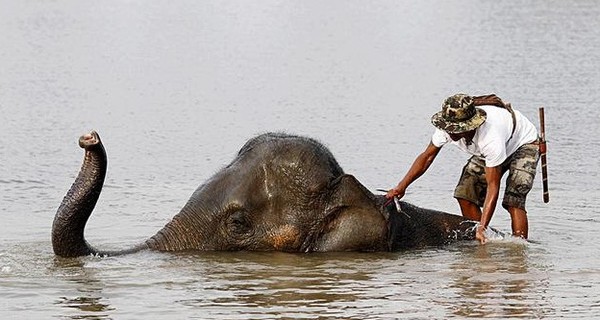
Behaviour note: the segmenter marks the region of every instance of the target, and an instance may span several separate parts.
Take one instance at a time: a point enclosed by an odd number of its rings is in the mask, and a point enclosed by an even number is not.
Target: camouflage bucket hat
[[[472,96],[464,94],[456,94],[445,99],[442,105],[442,110],[432,116],[431,121],[434,126],[448,133],[454,134],[461,133],[473,130],[479,127],[486,119],[486,112],[475,107]]]

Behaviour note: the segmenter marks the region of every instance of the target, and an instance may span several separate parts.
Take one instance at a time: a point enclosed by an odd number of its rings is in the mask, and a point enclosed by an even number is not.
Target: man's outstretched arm
[[[420,177],[424,173],[425,173],[437,156],[441,148],[436,146],[431,142],[430,142],[424,151],[416,157],[416,158],[408,171],[396,187],[388,191],[386,195],[388,199],[392,198],[395,196],[402,198],[405,194],[405,192],[409,185]]]

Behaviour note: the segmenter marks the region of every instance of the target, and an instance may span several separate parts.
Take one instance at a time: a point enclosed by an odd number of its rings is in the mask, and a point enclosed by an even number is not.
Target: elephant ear
[[[374,195],[352,175],[348,174],[344,174],[331,182],[329,186],[331,197],[330,195],[328,208],[345,208],[352,207],[361,208],[376,209],[377,217],[379,217],[381,212],[377,208],[377,197]]]
[[[330,183],[330,195],[326,210],[327,214],[323,223],[312,238],[316,239],[312,244],[310,251],[378,251],[387,250],[387,221],[377,208],[375,196],[367,189],[352,175],[343,175]]]

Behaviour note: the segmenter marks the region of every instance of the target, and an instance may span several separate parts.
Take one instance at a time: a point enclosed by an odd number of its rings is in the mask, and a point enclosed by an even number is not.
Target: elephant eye
[[[229,216],[228,222],[230,228],[234,233],[239,234],[247,233],[251,228],[251,222],[248,215],[245,211],[236,211]]]

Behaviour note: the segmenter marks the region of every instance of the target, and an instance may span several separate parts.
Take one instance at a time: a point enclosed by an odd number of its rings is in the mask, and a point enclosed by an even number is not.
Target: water
[[[352,319],[408,318],[595,318],[600,315],[599,220],[598,174],[600,75],[600,5],[595,1],[298,1],[101,1],[0,1],[0,313],[3,318],[49,319],[137,319],[141,318],[206,319],[329,318]],[[344,168],[372,190],[394,186],[433,133],[428,118],[438,109],[443,98],[458,91],[479,94],[495,92],[532,119],[537,119],[537,107],[546,107],[551,203],[542,203],[540,177],[528,201],[531,243],[499,238],[482,247],[473,241],[440,248],[398,253],[296,254],[274,253],[228,253],[172,254],[145,252],[122,257],[59,259],[51,251],[50,230],[54,213],[78,171],[83,156],[76,139],[87,130],[98,129],[108,150],[109,168],[105,189],[85,231],[89,243],[107,249],[127,247],[152,235],[176,213],[199,184],[229,162],[248,137],[271,130],[308,135],[326,143]],[[411,187],[405,199],[420,206],[454,212],[459,210],[451,194],[466,155],[446,147],[426,175]],[[509,215],[498,209],[490,225],[510,232]]]

